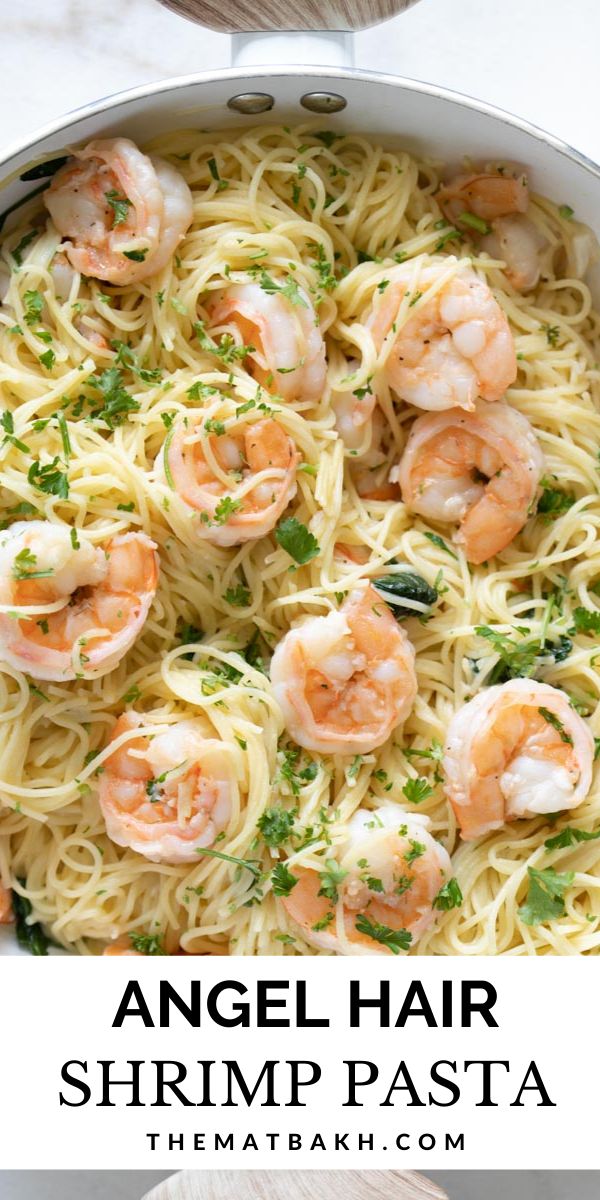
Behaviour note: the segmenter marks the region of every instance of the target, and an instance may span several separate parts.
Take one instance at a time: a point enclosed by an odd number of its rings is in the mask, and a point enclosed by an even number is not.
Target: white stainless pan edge
[[[351,56],[350,36],[333,30],[326,33],[237,35],[233,47],[239,63],[257,53],[275,60],[274,65],[236,67],[170,79],[124,91],[78,109],[38,131],[25,141],[8,148],[0,159],[0,221],[9,229],[14,205],[46,185],[42,175],[24,180],[22,175],[94,137],[120,133],[142,142],[165,132],[188,127],[216,130],[258,123],[288,123],[315,119],[302,101],[316,94],[341,97],[345,103],[342,113],[319,115],[320,128],[344,129],[402,144],[410,151],[457,165],[466,154],[475,160],[510,159],[527,165],[534,189],[572,206],[578,219],[590,225],[600,238],[600,166],[567,144],[526,121],[475,99],[426,83],[347,66],[281,65],[284,49],[289,46],[289,57],[302,56],[304,62],[328,51],[340,63]],[[270,108],[261,114],[243,115],[229,107],[232,100],[248,93],[268,98]],[[11,927],[0,928],[0,955],[20,953]],[[162,0],[171,4],[200,4],[202,0]],[[600,271],[593,287],[600,298]],[[388,0],[400,8],[407,0]]]

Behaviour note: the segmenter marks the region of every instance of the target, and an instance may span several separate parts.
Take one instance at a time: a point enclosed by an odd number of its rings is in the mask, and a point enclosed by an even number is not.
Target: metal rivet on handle
[[[230,98],[227,103],[228,107],[242,114],[251,115],[266,112],[273,108],[275,101],[273,96],[267,93],[255,92],[250,92],[237,95]]]
[[[300,100],[301,105],[306,109],[315,113],[328,114],[340,112],[346,107],[347,101],[344,97],[336,93],[322,92],[311,92],[303,95]]]

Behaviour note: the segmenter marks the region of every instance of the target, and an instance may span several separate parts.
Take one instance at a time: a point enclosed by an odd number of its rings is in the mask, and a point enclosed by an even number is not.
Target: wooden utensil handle
[[[233,33],[317,30],[355,31],[378,24],[406,10],[419,0],[259,0],[167,0],[159,0],[163,5],[181,16],[219,32]]]

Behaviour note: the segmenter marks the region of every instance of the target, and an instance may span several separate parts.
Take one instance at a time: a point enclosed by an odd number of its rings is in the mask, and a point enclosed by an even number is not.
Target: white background
[[[387,958],[362,961],[361,980],[374,995],[380,978],[390,977],[398,1007],[410,978],[421,978],[434,1005],[442,977],[491,980],[498,988],[497,1029],[486,1029],[478,1019],[471,1029],[428,1029],[422,1019],[410,1020],[405,1029],[380,1030],[370,1015],[359,1030],[346,1028],[348,981],[360,971],[355,959],[170,959],[168,979],[189,996],[189,980],[201,977],[203,990],[222,979],[243,979],[252,993],[255,979],[308,979],[309,1014],[333,1017],[330,1029],[222,1029],[205,1020],[194,1030],[176,1015],[169,1029],[145,1028],[137,1018],[114,1030],[111,1025],[128,978],[139,978],[154,1012],[165,964],[159,958],[139,960],[61,959],[7,961],[11,986],[0,988],[0,1027],[11,1035],[3,1038],[0,1125],[4,1168],[38,1167],[84,1169],[162,1169],[349,1167],[436,1170],[473,1168],[562,1169],[598,1167],[598,1116],[590,1085],[600,1071],[600,1043],[594,1035],[600,979],[600,959],[575,958],[446,960],[408,957],[390,963]],[[236,1059],[249,1080],[257,1078],[265,1058],[318,1060],[324,1070],[320,1085],[305,1092],[307,1108],[284,1108],[287,1095],[279,1095],[283,1107],[187,1108],[59,1107],[60,1069],[66,1059],[88,1060],[90,1073],[97,1059],[116,1060],[119,1079],[127,1059],[184,1061],[193,1071],[183,1089],[194,1100],[193,1069],[196,1059]],[[380,1065],[381,1077],[390,1086],[398,1061],[405,1058],[420,1093],[427,1097],[429,1065],[436,1059],[509,1059],[512,1073],[499,1072],[498,1108],[474,1107],[480,1089],[467,1081],[460,1103],[452,1108],[377,1107],[388,1087],[364,1089],[365,1108],[345,1108],[342,1059],[370,1059]],[[326,1152],[286,1151],[194,1153],[189,1134],[213,1129],[256,1134],[290,1130],[298,1132],[375,1131],[376,1151]],[[465,1151],[393,1152],[395,1134],[465,1130]],[[556,1108],[510,1107],[531,1058],[535,1059]],[[185,1134],[184,1151],[150,1150],[145,1133],[161,1129]],[[154,1097],[143,1090],[148,1105]]]
[[[423,0],[414,8],[380,28],[361,33],[356,39],[356,65],[405,75],[453,88],[493,103],[529,119],[600,161],[599,80],[600,2],[592,0]],[[229,38],[196,27],[148,0],[0,0],[2,35],[0,83],[0,145],[10,143],[66,111],[104,95],[151,80],[229,65]]]

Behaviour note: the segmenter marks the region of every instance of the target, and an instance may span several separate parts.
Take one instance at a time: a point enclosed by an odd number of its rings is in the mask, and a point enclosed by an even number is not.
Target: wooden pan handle
[[[259,0],[197,0],[159,0],[163,5],[179,15],[216,31],[227,33],[240,33],[313,30],[355,31],[367,28],[387,20],[410,7],[419,0]]]
[[[246,1198],[270,1196],[274,1198],[298,1194],[298,1178],[303,1172],[275,1171],[271,1172],[217,1171],[185,1171],[174,1175],[162,1182],[147,1195],[143,1200],[228,1200],[240,1193]],[[446,1194],[428,1179],[414,1172],[392,1171],[372,1172],[373,1176],[388,1176],[387,1193],[396,1200],[448,1200]],[[319,1178],[325,1175],[336,1176],[340,1194],[343,1193],[345,1171],[329,1172],[312,1171],[303,1173],[309,1177],[305,1194],[313,1196],[319,1192]],[[243,1182],[243,1186],[236,1186],[236,1176]],[[362,1172],[367,1178],[371,1172]]]

